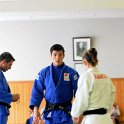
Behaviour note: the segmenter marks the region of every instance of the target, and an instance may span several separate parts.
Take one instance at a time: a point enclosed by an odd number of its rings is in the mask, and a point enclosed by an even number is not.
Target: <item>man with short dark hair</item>
[[[13,56],[8,52],[5,52],[1,54],[0,57],[0,124],[7,124],[7,122],[9,114],[9,108],[11,107],[10,103],[13,102],[15,102],[19,100],[20,99],[20,95],[18,94],[11,94],[10,88],[3,73],[4,72],[9,71],[7,70],[11,69],[11,67],[13,63],[15,60]]]
[[[58,44],[54,44],[50,49],[50,52],[52,60],[52,64],[46,67],[39,72],[37,78],[35,79],[30,102],[30,107],[33,111],[34,109],[34,120],[38,121],[40,117],[39,116],[39,107],[41,102],[44,97],[46,101],[46,105],[45,110],[43,113],[43,119],[45,120],[45,124],[73,124],[71,114],[70,116],[71,106],[72,106],[71,102],[74,96],[77,89],[77,83],[79,76],[79,75],[76,70],[64,64],[63,60],[65,56],[65,51],[62,45]]]

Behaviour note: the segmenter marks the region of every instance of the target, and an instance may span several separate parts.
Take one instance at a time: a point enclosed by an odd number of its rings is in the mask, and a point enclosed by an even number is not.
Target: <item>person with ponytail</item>
[[[76,92],[76,96],[73,103],[71,111],[71,114],[73,118],[74,123],[79,124],[112,124],[112,121],[110,117],[110,112],[112,108],[112,106],[114,102],[115,92],[115,88],[110,78],[105,74],[99,71],[97,67],[98,61],[97,56],[97,52],[95,48],[91,48],[85,52],[84,53],[82,57],[82,62],[85,68],[86,68],[86,72],[81,75],[78,81],[78,88]]]

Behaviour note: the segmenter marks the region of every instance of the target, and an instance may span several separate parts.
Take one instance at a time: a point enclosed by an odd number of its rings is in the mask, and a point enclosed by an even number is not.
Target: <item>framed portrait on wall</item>
[[[81,61],[82,59],[83,52],[84,52],[89,49],[90,49],[91,42],[90,44],[91,40],[91,38],[89,37],[74,37],[73,40],[73,60],[76,61]]]

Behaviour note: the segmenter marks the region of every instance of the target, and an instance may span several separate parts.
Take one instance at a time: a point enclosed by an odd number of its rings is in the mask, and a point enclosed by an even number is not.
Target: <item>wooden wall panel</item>
[[[19,93],[20,95],[20,102],[11,103],[11,107],[12,106],[10,110],[10,114],[8,122],[8,124],[24,124],[26,120],[29,116],[29,102],[32,86],[33,82],[31,81],[12,81],[14,82],[9,82],[9,83],[11,90],[12,93]]]
[[[121,115],[119,119],[120,121],[124,121],[124,78],[113,78],[112,80],[115,86],[116,90],[115,98],[115,102],[119,107]]]
[[[12,94],[13,93],[19,93],[20,95],[20,101],[19,103],[15,102],[16,103],[11,103],[10,114],[8,121],[8,124],[25,124],[26,120],[26,119],[30,117],[30,112],[29,105],[30,97],[32,89],[33,81],[11,81],[10,83],[9,81],[9,85],[11,89]],[[43,103],[40,108],[41,108],[45,105],[45,101],[43,101]]]
[[[19,93],[21,95],[20,98],[20,102],[18,103],[13,103],[11,104],[12,106],[10,110],[11,113],[9,117],[8,124],[25,124],[27,117],[28,119],[30,115],[29,112],[30,112],[29,105],[30,97],[32,89],[33,81],[13,81],[9,82],[9,83],[11,90],[12,93]],[[120,109],[121,115],[119,119],[121,120],[119,121],[124,121],[124,92],[123,94],[124,90],[124,78],[113,78],[112,80],[115,86],[116,90],[116,94],[115,101],[118,105]],[[42,103],[40,108],[44,107],[45,106],[45,102],[43,99],[43,103]]]

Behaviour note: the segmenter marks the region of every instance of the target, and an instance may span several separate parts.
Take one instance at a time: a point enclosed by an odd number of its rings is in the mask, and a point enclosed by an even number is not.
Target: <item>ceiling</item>
[[[124,0],[82,0],[0,0],[0,19],[1,21],[10,20],[32,20],[51,19],[63,19],[82,18],[123,18],[124,16]]]

